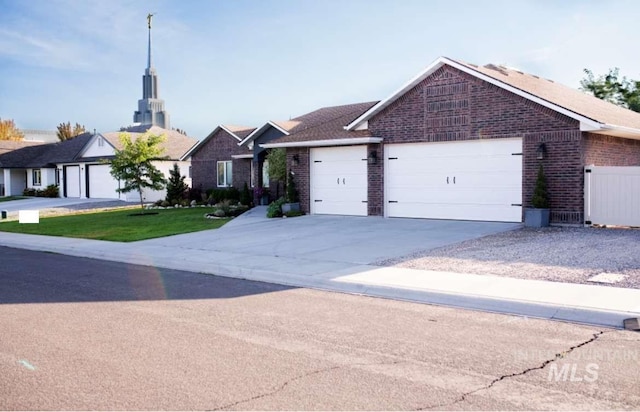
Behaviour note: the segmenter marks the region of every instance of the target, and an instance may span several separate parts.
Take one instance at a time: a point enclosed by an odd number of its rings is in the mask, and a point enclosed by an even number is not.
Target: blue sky
[[[146,14],[154,11],[153,58],[160,80],[160,97],[164,99],[174,127],[185,129],[191,136],[202,139],[219,124],[259,126],[268,120],[283,120],[326,106],[384,99],[441,55],[477,64],[500,63],[577,88],[585,67],[604,74],[610,67],[619,67],[623,75],[640,80],[640,53],[636,50],[637,24],[640,19],[640,1],[510,0],[506,1],[372,0],[193,0],[186,1],[88,0],[0,0],[0,119],[14,119],[19,127],[54,130],[58,123],[69,120],[105,132],[130,124],[142,92],[141,79],[146,63],[147,32]]]

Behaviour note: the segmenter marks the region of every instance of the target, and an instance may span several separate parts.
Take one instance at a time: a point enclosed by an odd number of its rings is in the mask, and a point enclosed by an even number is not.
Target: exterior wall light
[[[373,150],[369,153],[369,156],[367,157],[368,163],[369,164],[373,165],[377,163],[378,158],[377,155],[377,151]]]
[[[298,166],[299,164],[299,156],[298,154],[294,154],[292,158],[292,165],[294,166]]]
[[[544,143],[540,143],[536,151],[537,157],[538,160],[542,160],[545,158],[547,151],[546,144]]]

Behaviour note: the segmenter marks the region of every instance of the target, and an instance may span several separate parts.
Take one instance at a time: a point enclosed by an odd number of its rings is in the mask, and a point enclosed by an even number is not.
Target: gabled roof
[[[297,123],[292,120],[287,121],[268,121],[262,126],[254,130],[239,143],[237,144],[240,146],[244,146],[249,144],[252,142],[267,130],[272,127],[280,131],[285,135],[289,135],[289,130],[294,127]]]
[[[9,152],[27,147],[41,145],[45,143],[41,141],[20,140],[18,141],[9,140],[0,140],[0,154],[3,154]]]
[[[138,126],[125,129],[133,141],[147,132],[157,135],[165,135],[166,139],[161,145],[164,149],[163,155],[168,157],[169,160],[181,160],[186,153],[199,142],[195,139],[184,135],[178,131],[165,129],[157,126]],[[109,143],[118,150],[122,150],[122,146],[119,137],[122,132],[101,133]]]
[[[640,114],[607,102],[590,95],[555,82],[501,66],[490,65],[480,66],[461,62],[444,57],[440,57],[398,90],[383,100],[353,121],[347,126],[346,130],[356,130],[365,126],[367,121],[387,107],[440,68],[445,65],[453,67],[470,75],[502,88],[576,120],[580,122],[581,130],[620,136],[640,138]]]
[[[13,141],[0,141],[0,168],[22,168],[29,164],[33,164],[35,159],[42,155],[47,150],[49,145],[41,142]]]
[[[345,126],[351,121],[362,114],[378,102],[365,102],[360,103],[322,108],[293,119],[298,123],[290,129],[288,134],[261,146],[266,148],[277,147],[288,147],[309,145],[318,145],[318,142],[327,142],[331,141],[334,144],[343,139],[373,138],[368,130],[350,131],[345,130]],[[372,142],[368,140],[361,142],[363,143]],[[316,142],[312,144],[310,142]]]
[[[220,131],[222,130],[224,131],[235,139],[240,143],[245,138],[251,134],[251,133],[257,129],[251,127],[232,125],[219,125],[206,137],[195,145],[188,151],[184,153],[180,160],[183,160],[196,153],[211,139]]]

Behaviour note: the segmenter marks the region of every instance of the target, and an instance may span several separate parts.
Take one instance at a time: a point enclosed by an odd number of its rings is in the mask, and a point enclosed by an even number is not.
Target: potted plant
[[[531,203],[533,207],[525,209],[525,226],[530,227],[545,227],[549,226],[550,212],[549,205],[550,205],[546,181],[542,165],[540,165],[537,177],[534,191]]]
[[[282,212],[287,213],[293,211],[300,211],[300,205],[297,191],[295,185],[294,175],[292,171],[290,171],[288,176],[286,190],[286,202],[282,206]]]

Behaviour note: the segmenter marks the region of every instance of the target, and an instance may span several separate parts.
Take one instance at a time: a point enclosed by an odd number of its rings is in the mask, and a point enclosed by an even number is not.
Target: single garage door
[[[329,214],[367,216],[367,171],[366,146],[345,146],[347,147],[312,148],[310,153],[311,161],[310,169],[311,191],[311,214]]]
[[[119,199],[119,194],[115,191],[119,187],[118,182],[110,174],[110,165],[88,165],[88,197],[93,198],[108,198]]]
[[[80,188],[80,166],[64,166],[63,170],[64,180],[64,196],[70,198],[79,198],[81,193]]]
[[[522,139],[494,139],[458,142],[407,144],[393,144],[385,146],[385,188],[386,214],[390,217],[401,217],[514,222],[522,222]]]

